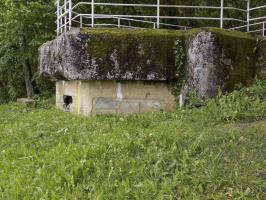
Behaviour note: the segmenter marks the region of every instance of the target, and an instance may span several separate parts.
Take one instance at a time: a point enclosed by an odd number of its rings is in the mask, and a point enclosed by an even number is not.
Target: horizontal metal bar
[[[230,28],[230,30],[235,30],[247,27],[248,25],[244,25],[242,26],[241,26]],[[261,22],[250,24],[249,23],[249,26],[253,26],[260,25],[264,23],[266,23],[266,20],[265,22]]]
[[[117,27],[119,26],[116,24],[95,24],[95,26],[109,26],[107,25]],[[139,29],[139,27],[132,26],[120,25],[120,27],[129,28]],[[140,28],[143,29],[145,28]]]
[[[146,7],[157,8],[157,4],[132,4],[114,3],[94,3],[95,6],[113,6],[130,7]],[[196,9],[215,9],[220,10],[221,8],[222,7],[214,6],[196,6],[178,5],[160,5],[160,8],[179,8]],[[224,7],[225,10],[235,10],[243,12],[247,12],[248,11],[243,9],[232,7]],[[90,5],[93,3],[89,2],[79,2],[72,8],[74,9],[77,7],[81,5]]]
[[[249,25],[242,25],[244,26],[232,27],[234,28],[229,28],[229,30],[237,30],[243,28],[245,28]]]
[[[161,19],[182,19],[187,20],[185,19],[196,20],[220,20],[220,18],[219,17],[215,18],[211,17],[186,17],[168,16],[160,16]],[[101,16],[108,17],[106,16],[120,18],[143,18],[156,19],[157,17],[158,16],[154,16],[146,15],[148,16],[136,15],[110,15],[106,14],[104,15],[98,14],[93,15],[98,17]],[[246,23],[246,21],[244,20],[233,18],[224,18],[225,21],[233,21],[242,22]],[[91,16],[91,14],[80,14],[83,16]]]
[[[69,10],[66,10],[65,12],[58,16],[58,19],[60,19],[64,17],[69,14]]]
[[[261,22],[250,24],[250,26],[262,25],[260,24],[266,23],[265,20],[264,22]]]
[[[248,21],[254,21],[266,19],[266,16],[264,16],[262,17],[252,18]]]
[[[60,26],[59,27],[59,31],[60,29],[65,27],[65,24],[64,24]],[[66,25],[69,24],[68,21]],[[68,25],[67,28],[69,27]]]
[[[262,6],[256,7],[249,9],[249,11],[252,11],[260,9],[266,8],[266,5]]]
[[[260,32],[264,30],[262,29],[258,29],[256,30],[250,31],[247,33],[251,33]]]
[[[129,21],[141,22],[151,24],[157,23],[155,22],[143,20],[141,20],[126,18],[116,17],[108,15],[109,16],[101,15],[99,16],[95,15],[95,19],[117,19]],[[162,25],[175,27],[182,28],[191,28],[193,27],[185,26],[178,25],[163,23],[159,23]],[[83,14],[80,14],[76,15],[76,16],[72,18],[72,22],[75,19],[80,17],[81,16],[88,19],[91,19],[91,15],[85,14],[87,15]]]
[[[96,26],[111,26],[118,27],[118,25],[116,24],[112,24],[108,23],[110,24],[104,23],[102,24],[93,24]],[[131,26],[124,25],[120,25],[120,27],[129,28],[138,28],[139,30],[139,27]],[[83,25],[85,25],[89,27],[91,27],[92,24],[87,23],[83,23]],[[73,20],[74,22],[79,23],[79,21],[75,20]]]

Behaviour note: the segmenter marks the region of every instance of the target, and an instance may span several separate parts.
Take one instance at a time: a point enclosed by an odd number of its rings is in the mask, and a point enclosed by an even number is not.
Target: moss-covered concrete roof
[[[174,44],[177,39],[183,42],[184,47],[188,47],[188,44],[193,37],[202,32],[211,32],[215,37],[215,44],[219,50],[216,53],[225,55],[224,59],[230,59],[239,72],[235,77],[243,76],[241,73],[251,73],[246,69],[251,69],[255,61],[254,49],[257,43],[256,38],[249,34],[236,31],[224,30],[217,28],[204,28],[192,29],[186,32],[180,31],[159,29],[130,29],[100,28],[96,29],[87,28],[77,31],[63,34],[53,41],[47,43],[40,48],[40,73],[46,75],[56,77],[57,79],[78,80],[172,80],[176,80],[177,69],[175,65]]]

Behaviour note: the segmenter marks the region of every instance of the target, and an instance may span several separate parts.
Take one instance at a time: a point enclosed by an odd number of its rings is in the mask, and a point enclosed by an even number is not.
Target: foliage
[[[176,69],[174,68],[175,62],[173,45],[176,39],[183,39],[183,35],[180,31],[147,29],[134,29],[136,30],[121,29],[123,30],[107,28],[95,29],[84,28],[81,33],[86,33],[90,39],[90,44],[86,48],[86,52],[99,64],[101,69],[97,75],[104,79],[106,77],[111,76],[115,78],[125,79],[163,79],[176,79]],[[119,70],[113,70],[113,60],[108,59],[115,51],[116,56],[115,60],[120,64]],[[127,75],[126,76],[120,77],[122,73]],[[185,53],[183,53],[180,57]]]
[[[206,107],[179,110],[172,112],[161,112],[125,117],[100,116],[89,118],[85,118],[67,114],[55,109],[39,99],[36,108],[28,107],[18,104],[0,105],[0,170],[0,199],[7,199],[142,199],[264,199],[266,194],[265,173],[266,101],[266,80],[257,80],[255,85],[227,95],[221,95],[207,103]]]
[[[185,61],[185,54],[184,45],[182,41],[178,40],[176,40],[174,46],[175,62],[175,66],[177,70],[177,76],[179,77],[183,75],[184,75],[182,71],[183,71],[183,65]]]
[[[17,97],[26,96],[23,70],[22,65],[22,60],[28,60],[32,70],[35,75],[33,77],[39,87],[40,92],[51,91],[51,85],[47,80],[44,84],[42,78],[37,75],[38,55],[38,47],[54,37],[54,19],[55,21],[53,0],[46,1],[38,0],[31,1],[21,0],[11,1],[13,0],[0,0],[0,19],[1,23],[0,28],[0,103],[9,100],[15,100]],[[22,51],[21,47],[22,45],[22,37],[25,38],[25,46]]]
[[[173,90],[173,94],[177,97],[180,95],[182,89],[183,89],[185,82],[185,68],[184,70],[185,57],[184,42],[178,39],[178,40],[175,41],[174,46],[175,65],[176,69],[176,75],[178,79],[178,81],[171,84],[172,90]],[[179,103],[179,99],[177,98],[176,99],[177,103]]]
[[[265,101],[266,97],[265,88],[265,81],[257,80],[255,86],[248,88],[244,88],[239,91],[235,91],[231,93],[228,93],[224,95],[220,92],[218,96],[208,102],[207,106],[203,107],[201,110],[207,111],[212,116],[214,121],[227,121],[249,119],[257,120],[264,117],[266,112],[265,107]],[[218,107],[220,109],[214,109]]]

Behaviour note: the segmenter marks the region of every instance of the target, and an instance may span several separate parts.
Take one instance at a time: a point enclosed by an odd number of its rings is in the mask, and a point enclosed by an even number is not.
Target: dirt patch
[[[266,128],[266,119],[262,119],[262,120],[250,122],[251,121],[243,121],[235,123],[234,126],[239,129],[243,130],[249,128],[251,128],[257,126],[265,126]]]

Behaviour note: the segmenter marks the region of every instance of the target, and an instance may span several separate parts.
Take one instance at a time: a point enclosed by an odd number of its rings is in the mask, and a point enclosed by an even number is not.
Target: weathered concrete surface
[[[176,107],[176,99],[180,94],[174,95],[166,82],[186,81],[180,100],[180,105],[185,102],[190,91],[194,90],[199,98],[208,99],[215,96],[219,88],[223,91],[232,91],[237,84],[245,84],[254,78],[259,67],[266,69],[266,42],[262,43],[258,49],[256,38],[247,34],[235,31],[229,31],[213,28],[201,28],[182,33],[177,31],[155,30],[98,29],[85,29],[73,31],[63,34],[54,40],[43,45],[39,50],[39,68],[40,74],[55,78],[57,82],[57,106],[63,108],[64,102],[64,97],[71,96],[71,104],[63,109],[82,115],[94,115],[98,113],[127,114],[163,109],[170,110]],[[186,61],[182,69],[178,69],[175,65],[174,45],[176,40],[182,41],[185,47]],[[177,74],[184,74],[178,78]]]
[[[59,80],[169,80],[176,79],[176,69],[174,65],[174,51],[173,49],[175,40],[183,36],[181,33],[176,31],[158,30],[160,31],[147,30],[107,29],[109,30],[102,29],[88,30],[90,31],[78,30],[62,34],[54,40],[43,45],[39,50],[39,68],[40,74],[47,76],[51,76]]]
[[[246,34],[241,36],[235,35],[235,32],[223,31],[198,30],[198,32],[196,31],[188,37],[186,42],[187,46],[186,82],[190,90],[193,89],[201,99],[208,99],[214,97],[217,93],[219,88],[223,91],[230,91],[239,83],[245,84],[255,76],[256,72],[256,64],[257,56],[254,50],[256,43],[255,39]]]
[[[69,111],[73,113],[88,116],[99,114],[112,114],[125,115],[150,111],[167,110],[173,110],[176,106],[175,97],[172,93],[171,88],[167,83],[163,82],[132,81],[124,81],[120,82],[112,81],[58,81],[56,84],[56,103],[58,108],[64,109],[64,95],[72,96],[73,102],[70,104]]]
[[[198,92],[198,95],[202,98],[210,97],[215,93],[217,89],[217,85],[222,83],[221,77],[216,70],[220,70],[219,69],[216,62],[218,58],[217,53],[216,55],[215,36],[210,32],[200,32],[190,41],[188,45],[187,58],[187,83]]]
[[[157,100],[141,99],[131,99],[119,100],[110,98],[98,97],[93,103],[95,106],[93,112],[99,114],[121,114],[123,115],[128,114],[139,113],[151,111],[158,111],[163,108],[163,106],[162,101]]]

